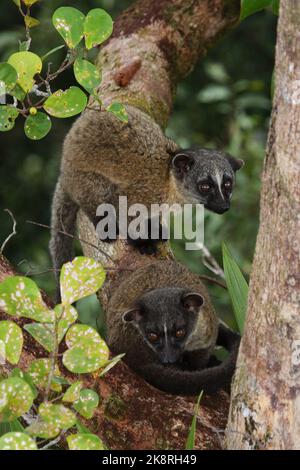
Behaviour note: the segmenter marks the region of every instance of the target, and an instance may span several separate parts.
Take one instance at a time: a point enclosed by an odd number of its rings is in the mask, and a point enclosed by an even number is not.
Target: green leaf
[[[52,94],[46,101],[43,106],[46,111],[51,115],[58,118],[64,118],[71,117],[80,113],[84,110],[87,104],[87,97],[83,91],[79,88],[73,86],[68,89],[64,91],[63,90],[59,90]]]
[[[18,76],[16,71],[14,67],[8,63],[0,63],[0,82],[3,82],[6,88],[6,93],[13,89],[16,84]]]
[[[0,306],[4,311],[13,316],[29,318],[33,320],[46,323],[54,321],[54,312],[49,310],[43,301],[39,290],[34,281],[28,278],[20,276],[13,276],[5,279],[0,285]]]
[[[21,416],[28,411],[29,411],[33,403],[33,395],[30,386],[23,380],[14,376],[0,382],[0,421],[12,421]]]
[[[54,13],[52,19],[53,24],[56,29],[65,41],[69,48],[74,49],[81,40],[83,36],[84,30],[84,23],[85,17],[82,12],[75,8],[71,7],[59,7]]]
[[[14,127],[16,118],[18,117],[19,113],[15,108],[11,106],[7,106],[3,105],[4,106],[0,106],[0,131],[3,132],[9,131]]]
[[[89,325],[78,324],[74,324],[67,332],[65,340],[68,347],[70,348],[74,346],[84,344],[89,341],[91,345],[98,345],[102,346],[104,342],[97,331]]]
[[[91,419],[93,417],[95,409],[98,407],[99,403],[99,398],[98,394],[94,391],[89,389],[84,389],[80,391],[80,395],[78,400],[74,402],[73,406],[76,411],[82,416],[87,419]]]
[[[115,115],[117,118],[123,122],[127,123],[128,121],[128,114],[127,114],[125,106],[119,103],[115,102],[111,103],[105,110]]]
[[[65,377],[58,376],[54,376],[53,379],[53,383],[61,385],[68,385],[69,387],[70,383],[67,379],[63,378]]]
[[[71,304],[80,299],[96,292],[101,288],[105,279],[105,272],[102,266],[96,261],[90,258],[82,257],[76,257],[73,261],[63,265],[60,276],[60,282],[62,301],[63,304]]]
[[[46,136],[50,132],[52,125],[51,120],[49,116],[42,112],[38,112],[34,115],[29,115],[26,119],[24,129],[27,137],[33,140],[39,140]]]
[[[72,372],[77,373],[88,373],[93,372],[106,365],[109,357],[109,351],[106,344],[95,329],[87,325],[75,324],[68,331],[65,340],[69,349],[63,354],[63,362],[66,368]]]
[[[80,398],[80,392],[82,388],[82,382],[80,381],[76,381],[68,388],[64,395],[62,399],[62,401],[72,403],[76,401]]]
[[[54,329],[53,324],[45,325],[37,323],[32,323],[30,324],[26,324],[23,328],[40,344],[49,352],[53,351],[54,345],[55,344],[54,339]]]
[[[80,59],[78,58],[74,64],[74,74],[77,81],[88,93],[93,94],[96,88],[100,85],[101,81],[101,76],[98,70],[95,65],[90,62],[86,60]]]
[[[73,434],[68,436],[67,438],[67,442],[70,450],[103,450],[105,449],[104,445],[98,436],[91,434],[83,433],[85,434]]]
[[[194,450],[195,444],[195,440],[196,428],[197,418],[199,407],[200,402],[203,394],[202,390],[201,392],[196,403],[194,414],[191,425],[186,443],[185,451],[186,450]]]
[[[60,304],[56,306],[54,310],[56,315],[59,320],[58,325],[58,340],[60,343],[65,334],[71,325],[77,320],[78,316],[76,309],[73,306],[69,305],[62,306],[62,304]]]
[[[54,324],[42,324],[33,323],[24,325],[24,329],[40,344],[49,352],[53,351],[55,345],[54,336]],[[55,308],[55,313],[57,318],[61,318],[58,323],[57,334],[57,339],[59,344],[64,336],[70,325],[76,321],[77,317],[77,313],[74,307],[70,306],[65,306],[62,314],[62,305],[57,305]]]
[[[112,368],[125,356],[125,353],[121,354],[120,354],[114,357],[112,360],[108,361],[106,365],[99,375],[99,377],[102,377]]]
[[[13,96],[18,100],[21,101],[23,101],[26,95],[25,91],[17,84],[16,84],[14,88],[8,93]]]
[[[18,83],[25,92],[29,92],[31,90],[34,83],[34,76],[42,71],[42,62],[39,56],[31,52],[27,51],[17,52],[10,56],[8,63],[14,67],[17,72],[18,76]]]
[[[6,434],[0,438],[0,450],[37,450],[37,446],[35,442],[31,437],[24,433],[18,432],[11,432]]]
[[[91,49],[91,48],[104,42],[112,34],[113,28],[113,22],[111,17],[105,10],[98,8],[89,11],[86,17],[84,24],[84,30],[85,42],[87,49]]]
[[[267,7],[271,4],[272,0],[241,0],[241,2],[240,21],[251,15]]]
[[[75,425],[77,420],[75,414],[69,409],[63,405],[57,405],[45,402],[39,406],[39,414],[43,421],[50,425],[51,428],[57,426],[61,429],[66,430]]]
[[[234,311],[239,330],[242,334],[243,331],[247,308],[248,286],[246,281],[239,267],[225,244],[225,243],[222,244],[223,256],[223,262],[226,281],[228,289],[231,299],[233,306]]]
[[[21,328],[15,323],[11,321],[0,321],[0,341],[4,342],[5,348],[5,356],[8,361],[12,364],[17,364],[19,360],[22,351],[23,343],[23,336]]]
[[[21,5],[21,0],[12,0],[19,8]]]
[[[76,427],[79,434],[90,434],[90,430],[88,428],[78,421],[77,420]]]
[[[26,432],[31,435],[35,437],[39,437],[45,439],[50,439],[54,438],[61,432],[61,428],[57,425],[51,425],[40,418],[39,418],[29,426],[26,428]]]
[[[35,386],[41,389],[46,389],[48,382],[48,378],[51,368],[50,359],[46,358],[40,358],[42,359],[37,359],[31,362],[27,370],[28,375],[30,376]],[[61,384],[57,383],[53,380],[51,384],[51,390],[59,392],[63,389],[62,388]],[[58,376],[60,375],[60,371],[56,365],[55,371],[55,375]]]
[[[24,430],[24,428],[18,419],[16,419],[10,422],[0,423],[0,437],[7,433],[12,432],[23,432]]]
[[[18,368],[14,368],[11,374],[11,377],[17,377],[23,380],[30,386],[33,396],[34,400],[38,395],[38,392],[31,377],[30,377],[28,373],[25,372]],[[11,431],[18,430],[20,429],[11,429]]]

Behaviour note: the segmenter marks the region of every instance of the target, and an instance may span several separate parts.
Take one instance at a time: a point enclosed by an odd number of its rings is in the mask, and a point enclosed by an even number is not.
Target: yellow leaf
[[[40,24],[40,21],[30,16],[26,15],[24,18],[24,21],[27,28],[32,28]]]

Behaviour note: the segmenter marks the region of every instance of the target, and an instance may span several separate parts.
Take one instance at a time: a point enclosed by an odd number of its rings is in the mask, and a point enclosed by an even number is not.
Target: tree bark
[[[227,446],[231,449],[300,449],[300,254],[300,35],[300,3],[296,0],[280,1],[280,10],[276,54],[275,79],[276,87],[262,180],[262,186],[259,230],[250,285],[247,319],[239,356],[237,369],[232,394],[230,414],[227,432]]]

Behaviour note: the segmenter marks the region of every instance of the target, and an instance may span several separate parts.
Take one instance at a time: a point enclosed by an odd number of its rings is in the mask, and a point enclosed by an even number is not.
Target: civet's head
[[[162,364],[171,364],[179,362],[184,352],[184,346],[192,331],[204,304],[204,299],[200,294],[193,292],[187,292],[185,289],[168,287],[154,289],[144,294],[136,303],[133,308],[127,311],[123,314],[123,321],[131,324],[136,327],[144,341],[155,353]]]
[[[183,194],[185,202],[203,204],[205,208],[216,213],[221,214],[227,211],[230,207],[230,202],[235,182],[235,174],[244,164],[243,160],[237,159],[226,153],[216,150],[198,148],[196,149],[178,150],[172,159],[171,165],[176,184],[181,194]]]

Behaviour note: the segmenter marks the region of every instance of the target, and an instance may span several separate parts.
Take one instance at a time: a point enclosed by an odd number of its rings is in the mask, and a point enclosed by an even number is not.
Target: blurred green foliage
[[[277,18],[266,10],[248,18],[222,40],[179,86],[167,133],[183,147],[194,145],[222,148],[245,160],[246,165],[237,175],[237,184],[232,201],[231,211],[221,216],[210,213],[206,213],[205,242],[218,261],[222,264],[221,242],[225,241],[247,278],[250,272],[258,226],[260,177],[271,106],[270,92],[273,67],[276,27]],[[0,134],[0,173],[1,177],[0,192],[0,243],[11,231],[11,221],[3,209],[8,208],[13,212],[18,223],[17,234],[7,245],[5,254],[16,267],[23,259],[27,260],[17,268],[25,274],[29,269],[40,272],[51,267],[48,251],[49,231],[26,223],[27,218],[49,225],[50,217],[50,204],[58,172],[61,148],[64,137],[74,120],[54,120],[52,133],[40,142],[29,141],[24,135],[21,121],[12,132]],[[55,9],[63,5],[71,5],[85,11],[97,7],[105,8],[114,18],[132,2],[125,0],[85,0],[84,9],[81,0],[54,0],[42,2],[34,8],[35,15],[42,23],[32,30],[33,43],[32,50],[42,55],[62,42],[51,24],[51,17]],[[5,10],[0,19],[0,61],[4,61],[14,52],[18,51],[18,41],[24,39],[24,30],[21,17],[12,0],[5,0]],[[220,313],[230,312],[231,308],[228,293],[215,286],[211,290]],[[177,254],[193,271],[211,274],[202,266],[199,255],[181,251]],[[39,285],[51,293],[54,287],[53,274],[45,273],[34,278]],[[56,89],[76,83],[72,71],[68,71],[56,81]],[[54,69],[63,61],[63,52],[59,51],[51,57]]]

